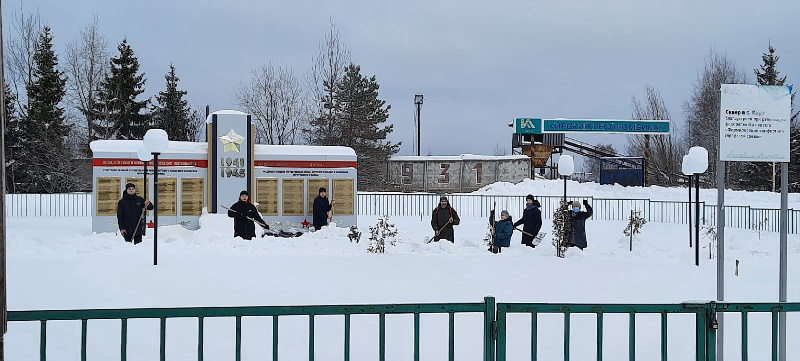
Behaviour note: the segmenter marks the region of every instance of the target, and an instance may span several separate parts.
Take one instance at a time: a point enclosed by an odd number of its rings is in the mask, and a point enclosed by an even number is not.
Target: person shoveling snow
[[[234,237],[240,237],[246,240],[250,240],[256,236],[255,229],[255,223],[257,222],[265,231],[270,229],[258,212],[255,206],[250,202],[249,193],[244,189],[240,194],[239,200],[229,208],[224,206],[222,207],[228,210],[228,216],[234,219]]]

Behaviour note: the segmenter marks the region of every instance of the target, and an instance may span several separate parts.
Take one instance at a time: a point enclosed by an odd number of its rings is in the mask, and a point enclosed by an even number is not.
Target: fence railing
[[[6,194],[6,215],[9,217],[91,217],[93,214],[93,198],[91,193],[56,193],[52,194]]]
[[[687,201],[669,201],[645,199],[622,199],[569,195],[568,200],[588,200],[594,211],[593,219],[609,221],[627,221],[632,211],[640,211],[642,216],[650,222],[680,224],[686,224],[690,219],[694,222],[694,204]],[[387,216],[420,216],[427,217],[438,204],[440,195],[424,193],[404,193],[358,192],[358,215]],[[525,198],[521,196],[465,194],[452,194],[447,196],[450,202],[462,217],[488,217],[495,203],[498,211],[505,208],[513,214],[515,210],[521,211],[525,206]],[[726,227],[778,232],[780,224],[779,209],[754,208],[749,206],[725,205],[725,219]],[[550,219],[564,197],[558,196],[538,196],[543,218]],[[716,205],[701,202],[700,224],[716,226]],[[790,234],[800,234],[800,210],[789,209],[788,218],[788,230]]]
[[[716,332],[718,327],[717,313],[739,313],[741,322],[741,360],[746,361],[749,357],[749,333],[748,314],[753,313],[771,313],[771,331],[759,330],[763,334],[770,333],[771,360],[778,360],[778,317],[781,312],[800,312],[800,303],[686,303],[678,304],[535,304],[513,303],[498,303],[496,313],[498,334],[496,345],[497,361],[507,361],[507,319],[509,314],[529,314],[531,318],[531,337],[530,360],[538,360],[538,319],[540,314],[561,314],[563,319],[563,353],[565,361],[570,360],[571,342],[571,316],[578,314],[595,314],[596,336],[595,356],[598,361],[603,361],[604,351],[604,316],[610,314],[628,314],[627,346],[628,360],[633,361],[637,359],[636,331],[637,327],[636,315],[644,314],[660,315],[660,327],[658,341],[647,343],[648,345],[657,344],[661,361],[669,360],[668,346],[669,314],[694,315],[694,359],[698,361],[716,360]],[[762,360],[767,359],[766,355],[761,354],[755,359]],[[685,343],[681,343],[680,349],[684,350],[688,348]],[[800,355],[796,355],[787,359],[796,359]],[[684,355],[676,359],[686,359]]]
[[[686,201],[667,201],[663,200],[602,198],[570,195],[568,200],[579,200],[588,199],[593,208],[595,220],[618,221],[626,221],[632,211],[640,211],[643,217],[650,222],[680,224],[686,224],[690,219],[689,214],[694,212],[694,207]],[[91,193],[66,193],[64,194],[10,194],[6,195],[7,217],[91,217],[93,201]],[[439,201],[439,195],[426,193],[358,192],[357,201],[358,215],[387,216],[429,216]],[[466,194],[450,194],[449,200],[461,217],[487,217],[495,203],[498,210],[503,209],[511,211],[524,209],[526,199],[522,196]],[[748,206],[725,205],[726,227],[774,232],[778,232],[780,223],[779,209],[756,208]],[[539,196],[543,218],[550,219],[562,200],[562,196]],[[716,225],[717,206],[701,202],[701,224]],[[800,210],[789,209],[788,228],[790,234],[800,234]]]
[[[235,339],[234,360],[240,361],[242,356],[242,317],[272,317],[272,361],[278,361],[279,327],[279,317],[294,316],[308,316],[308,360],[313,361],[315,357],[315,331],[314,322],[316,316],[344,316],[344,341],[342,359],[350,360],[351,336],[350,315],[377,315],[379,320],[378,330],[379,348],[379,360],[386,361],[386,315],[413,314],[414,320],[413,332],[414,336],[413,347],[414,361],[420,360],[420,314],[449,314],[448,348],[449,360],[454,360],[455,350],[455,313],[479,313],[484,315],[484,360],[489,357],[488,352],[492,351],[491,328],[495,310],[494,298],[486,297],[483,303],[382,304],[364,305],[275,306],[243,307],[165,308],[65,310],[35,311],[8,311],[8,322],[40,322],[39,360],[44,361],[47,356],[47,323],[53,321],[81,321],[81,334],[80,357],[82,361],[87,360],[87,337],[89,321],[106,320],[119,320],[119,351],[121,361],[125,361],[128,356],[128,321],[134,319],[160,319],[160,335],[159,348],[161,361],[166,360],[166,343],[167,323],[168,319],[187,318],[197,318],[197,360],[202,361],[204,357],[204,318],[235,318]]]
[[[52,321],[81,321],[80,356],[82,361],[87,359],[89,321],[108,320],[119,320],[119,354],[122,361],[128,358],[128,321],[135,319],[160,319],[159,346],[161,361],[166,360],[167,320],[179,318],[197,318],[197,350],[181,350],[181,355],[196,352],[197,360],[202,361],[204,356],[204,318],[235,318],[235,338],[234,359],[240,361],[242,357],[242,317],[272,317],[272,360],[277,361],[279,345],[279,317],[308,316],[308,355],[291,355],[295,358],[304,356],[313,361],[315,357],[315,316],[344,316],[344,341],[341,359],[350,360],[351,340],[350,315],[377,315],[379,319],[378,328],[378,360],[386,360],[386,315],[413,314],[413,353],[415,361],[420,360],[420,314],[449,314],[448,341],[448,360],[454,360],[456,347],[455,330],[455,313],[483,314],[482,360],[487,361],[504,361],[508,359],[509,334],[508,319],[509,314],[529,314],[531,320],[530,359],[537,360],[539,356],[539,326],[540,314],[561,314],[563,321],[563,360],[569,361],[572,343],[573,316],[583,314],[595,315],[596,338],[595,358],[599,361],[603,360],[606,329],[604,322],[606,316],[616,314],[627,315],[627,359],[633,361],[637,359],[637,352],[645,347],[636,347],[637,315],[648,314],[659,315],[658,341],[645,343],[644,346],[659,345],[660,360],[665,361],[669,359],[668,337],[670,326],[668,315],[677,314],[692,316],[695,346],[681,341],[679,350],[688,350],[696,361],[716,361],[716,348],[717,312],[741,314],[741,360],[748,360],[751,325],[747,322],[750,313],[771,313],[771,354],[774,361],[778,356],[778,317],[781,312],[800,312],[800,303],[740,303],[690,302],[679,304],[581,304],[495,303],[494,297],[486,297],[482,303],[448,303],[294,306],[175,308],[66,310],[40,311],[9,311],[8,320],[12,323],[10,332],[14,332],[14,324],[24,322],[39,322],[39,359],[43,361],[47,359],[47,324]],[[769,331],[757,328],[755,334],[766,335]],[[618,335],[620,330],[614,329],[612,335]],[[58,351],[59,356],[65,356],[63,350]],[[461,326],[459,332],[470,328]],[[764,355],[760,355],[759,360],[766,359]],[[688,359],[685,355],[676,359]]]

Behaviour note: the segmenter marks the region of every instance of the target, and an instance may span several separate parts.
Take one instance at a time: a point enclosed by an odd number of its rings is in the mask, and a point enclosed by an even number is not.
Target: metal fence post
[[[496,339],[495,320],[495,313],[496,307],[495,298],[492,296],[487,296],[483,299],[485,300],[484,321],[484,361],[495,361],[495,343]]]

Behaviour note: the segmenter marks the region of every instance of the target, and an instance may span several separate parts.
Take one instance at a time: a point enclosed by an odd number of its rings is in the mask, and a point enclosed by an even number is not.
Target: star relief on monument
[[[227,134],[219,137],[220,140],[223,144],[224,148],[224,152],[232,151],[236,152],[240,152],[241,144],[244,140],[246,138],[236,133],[234,129],[230,129]]]

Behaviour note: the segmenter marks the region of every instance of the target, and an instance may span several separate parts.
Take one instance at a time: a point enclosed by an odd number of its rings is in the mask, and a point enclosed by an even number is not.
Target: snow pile
[[[159,227],[159,265],[154,267],[152,229],[136,247],[113,233],[93,234],[90,218],[20,218],[8,223],[8,268],[9,310],[102,308],[459,302],[481,302],[484,296],[494,295],[498,302],[667,303],[715,298],[716,260],[708,260],[708,248],[700,249],[700,267],[694,267],[694,249],[688,248],[688,226],[647,222],[634,238],[633,251],[629,251],[629,237],[622,234],[627,222],[587,220],[588,249],[568,249],[565,260],[556,258],[549,234],[535,250],[521,245],[518,231],[512,238],[511,247],[496,255],[488,252],[482,241],[488,219],[463,217],[455,230],[455,242],[423,242],[434,234],[427,219],[416,217],[391,217],[398,231],[395,246],[387,245],[385,254],[367,253],[369,228],[377,223],[377,217],[359,217],[360,243],[349,242],[349,228],[331,226],[293,238],[264,237],[247,241],[232,237],[232,219],[224,215],[206,214],[201,217],[199,230],[190,231],[178,226]],[[778,234],[730,228],[726,232],[726,288],[729,301],[773,301],[777,300]],[[159,358],[159,320],[130,320],[128,332],[129,360],[150,360]],[[242,323],[242,359],[264,359],[271,353],[272,318],[244,317]],[[169,319],[167,330],[167,358],[171,360],[195,360],[197,321],[193,319]],[[48,322],[48,359],[75,359],[80,353],[80,322]],[[89,359],[119,359],[119,321],[88,321]],[[205,320],[205,358],[210,359],[233,359],[234,318]],[[457,315],[456,320],[456,359],[481,360],[482,315]],[[280,322],[280,359],[293,359],[307,356],[308,317],[281,317]],[[6,337],[6,355],[13,360],[36,359],[38,352],[39,324],[11,322]],[[426,359],[446,358],[448,315],[422,315],[421,355]],[[352,316],[352,359],[377,359],[377,316]],[[341,356],[343,340],[342,316],[315,317],[315,354]],[[387,353],[397,358],[411,359],[413,316],[386,316]],[[670,357],[691,360],[694,324],[690,316],[669,316]],[[561,358],[562,316],[539,315],[539,359]],[[624,359],[627,354],[627,315],[606,315],[604,353],[605,359]],[[594,315],[572,315],[572,358],[594,359]],[[660,326],[658,316],[637,316],[637,355],[643,359],[658,359]],[[530,350],[530,316],[510,315],[508,321],[509,359],[528,359]],[[750,316],[750,354],[769,354],[769,314]],[[800,241],[789,238],[789,283],[800,278]],[[738,356],[739,325],[735,317],[726,318],[728,357]],[[797,339],[799,317],[789,316],[789,339]],[[800,300],[800,288],[789,287],[789,301]],[[790,359],[800,354],[800,343],[790,344]],[[552,224],[546,219],[541,231],[552,233]],[[739,276],[734,276],[735,261],[739,260]],[[700,247],[708,247],[709,239],[702,239]],[[272,225],[291,230],[292,224]]]

